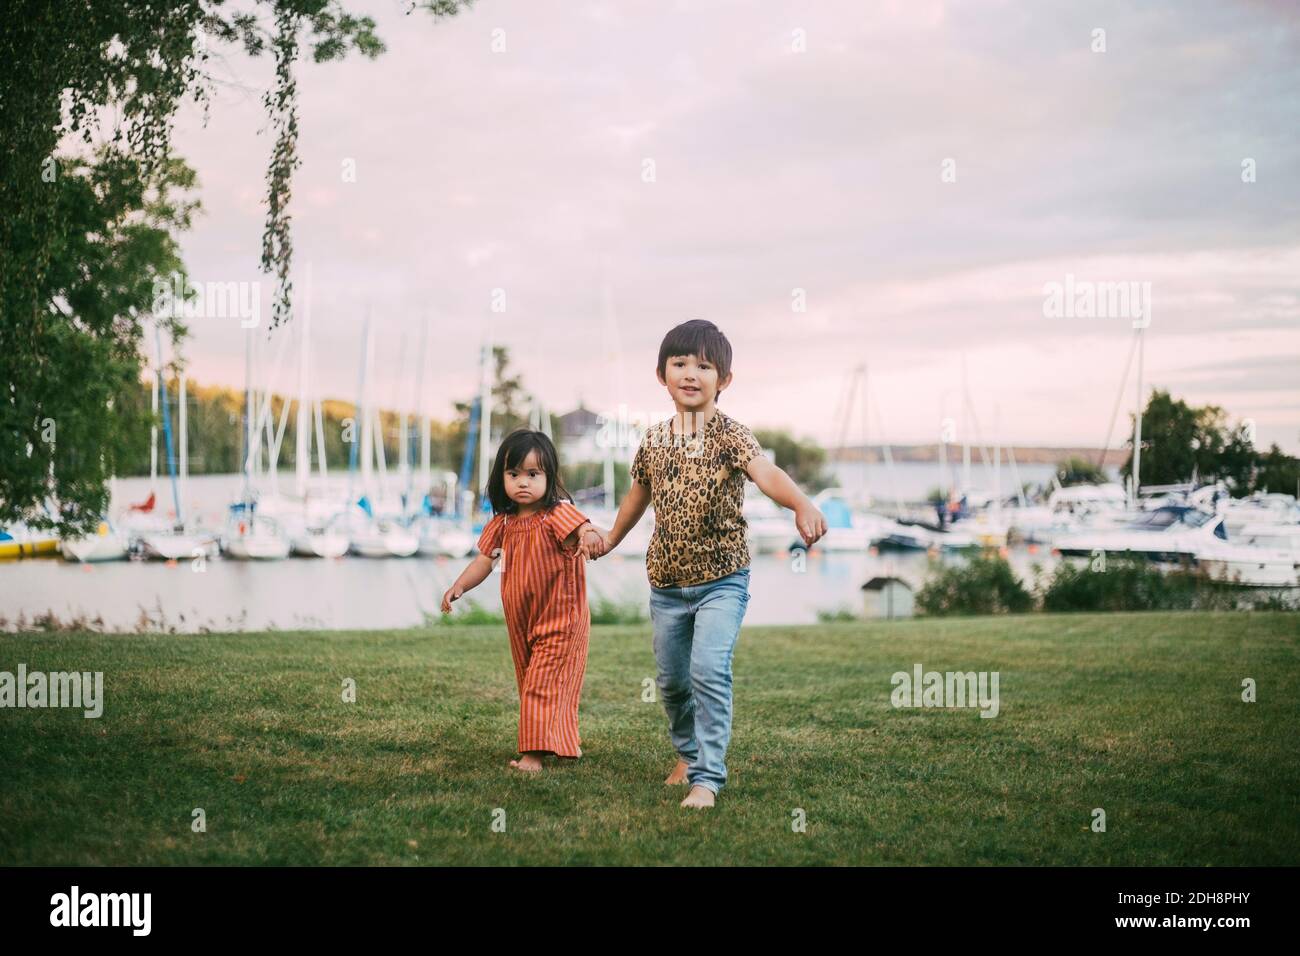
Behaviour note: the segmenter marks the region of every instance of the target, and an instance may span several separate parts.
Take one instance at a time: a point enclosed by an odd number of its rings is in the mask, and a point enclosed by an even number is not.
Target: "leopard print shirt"
[[[656,525],[647,550],[647,573],[652,587],[685,587],[720,578],[750,564],[746,521],[742,514],[746,465],[763,450],[749,428],[717,410],[707,424],[693,435],[673,434],[673,418],[648,427],[631,466],[631,478],[650,489]]]

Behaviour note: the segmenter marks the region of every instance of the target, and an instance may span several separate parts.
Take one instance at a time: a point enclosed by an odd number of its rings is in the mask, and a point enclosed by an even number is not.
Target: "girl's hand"
[[[584,528],[580,540],[580,551],[590,560],[595,560],[607,553],[606,539],[603,532],[593,525]]]
[[[453,586],[446,591],[443,596],[441,606],[442,613],[447,614],[451,613],[451,602],[459,599],[463,595],[463,591],[460,587]]]

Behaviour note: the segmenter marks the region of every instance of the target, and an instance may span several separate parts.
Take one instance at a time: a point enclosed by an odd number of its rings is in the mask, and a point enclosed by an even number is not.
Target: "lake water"
[[[191,563],[128,561],[83,565],[45,558],[0,563],[0,612],[9,622],[51,612],[60,620],[99,618],[111,630],[174,628],[178,631],[315,628],[398,628],[421,624],[425,614],[437,615],[441,595],[465,566],[464,559],[424,558],[377,560],[348,557],[336,560],[294,558],[264,563],[212,559],[197,567]],[[877,574],[894,573],[919,587],[930,567],[924,555],[821,554],[814,550],[803,562],[786,555],[754,555],[751,567],[751,598],[745,621],[751,624],[816,623],[818,611],[861,610],[861,585]],[[643,558],[615,553],[587,565],[590,601],[605,598],[647,606],[649,590]],[[183,505],[211,529],[221,529],[227,503],[239,492],[240,476],[199,476],[190,479]],[[113,509],[149,496],[148,478],[118,480]],[[499,581],[493,576],[465,597],[490,609],[500,608]],[[1051,562],[1046,553],[1013,548],[1010,561],[1025,575],[1034,561]],[[171,512],[171,487],[164,481],[158,487],[160,510]]]

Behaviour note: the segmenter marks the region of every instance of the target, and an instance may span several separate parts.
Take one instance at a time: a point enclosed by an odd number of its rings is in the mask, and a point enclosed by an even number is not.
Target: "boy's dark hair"
[[[514,514],[518,509],[518,504],[509,498],[505,490],[504,475],[506,470],[519,467],[532,451],[536,451],[539,463],[546,476],[548,486],[540,504],[543,510],[549,509],[561,501],[572,499],[559,476],[558,454],[552,441],[542,432],[519,427],[507,435],[498,449],[487,483],[487,492],[494,514]]]
[[[670,330],[662,341],[658,358],[658,375],[665,378],[667,362],[671,357],[693,355],[716,366],[720,383],[730,374],[732,359],[732,347],[725,335],[710,321],[697,319],[682,323]]]

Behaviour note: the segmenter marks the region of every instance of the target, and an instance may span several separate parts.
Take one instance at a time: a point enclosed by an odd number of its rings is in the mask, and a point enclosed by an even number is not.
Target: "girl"
[[[520,428],[506,437],[498,450],[486,489],[495,515],[484,528],[477,545],[479,553],[442,597],[441,612],[451,613],[451,603],[482,582],[492,572],[495,558],[500,555],[501,591],[520,701],[518,736],[519,759],[510,761],[511,768],[530,773],[540,772],[544,754],[575,758],[581,756],[577,719],[579,696],[585,670],[590,624],[583,559],[599,557],[604,551],[602,534],[573,505],[558,475],[558,456],[550,438],[540,432]]]

